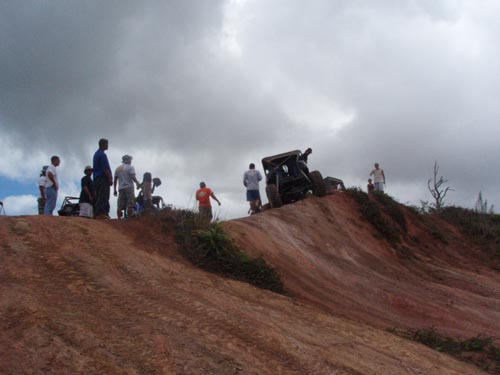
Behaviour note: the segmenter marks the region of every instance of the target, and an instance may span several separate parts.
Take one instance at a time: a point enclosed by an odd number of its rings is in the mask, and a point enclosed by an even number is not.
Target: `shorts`
[[[383,193],[384,189],[384,183],[382,182],[375,182],[374,185],[374,190],[377,191],[382,191]]]
[[[79,211],[79,215],[80,217],[84,217],[93,218],[93,206],[89,203],[79,203],[80,210]]]
[[[260,200],[260,194],[259,190],[247,190],[246,197],[247,197],[247,201],[251,201]]]
[[[126,188],[119,190],[117,208],[120,210],[125,210],[128,208],[134,208],[135,206],[135,201],[134,190],[133,185],[132,187]]]

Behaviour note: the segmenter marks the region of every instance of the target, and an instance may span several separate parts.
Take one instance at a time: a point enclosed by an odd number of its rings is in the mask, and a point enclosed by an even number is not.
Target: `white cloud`
[[[37,197],[30,195],[22,195],[18,196],[9,196],[3,199],[3,203],[4,209],[6,214],[10,216],[25,215],[29,215],[38,214]]]
[[[181,207],[194,205],[193,195],[200,181],[205,179],[223,201],[222,212],[230,217],[247,214],[240,177],[250,161],[258,164],[262,157],[297,148],[313,147],[312,165],[326,174],[365,185],[365,176],[375,161],[381,162],[391,180],[387,191],[404,201],[425,199],[425,186],[436,158],[455,187],[454,202],[466,205],[478,191],[488,192],[488,200],[500,207],[499,179],[494,171],[500,169],[496,140],[500,137],[500,107],[495,103],[500,94],[500,81],[495,64],[500,59],[500,3],[493,1],[426,0],[405,2],[320,0],[311,2],[295,0],[139,2],[123,0],[119,7],[103,2],[7,3],[0,14],[2,55],[0,62],[0,176],[26,181],[37,178],[39,169],[54,153],[61,156],[60,176],[69,193],[77,194],[83,166],[90,163],[100,137],[110,139],[109,157],[114,170],[125,153],[133,155],[138,176],[148,169],[165,182],[158,192],[168,202]]]

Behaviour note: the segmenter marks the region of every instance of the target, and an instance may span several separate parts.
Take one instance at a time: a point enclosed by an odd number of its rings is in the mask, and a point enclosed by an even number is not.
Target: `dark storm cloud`
[[[500,50],[499,6],[493,1],[477,2],[454,0],[360,1],[330,0],[306,2],[296,0],[194,1],[108,1],[104,2],[34,1],[10,1],[0,4],[0,129],[4,135],[3,159],[16,161],[56,148],[77,163],[86,163],[101,135],[109,138],[113,163],[119,162],[120,153],[134,153],[140,169],[148,158],[155,173],[169,173],[183,189],[207,177],[230,197],[237,197],[241,174],[249,162],[259,162],[262,157],[291,149],[313,146],[313,167],[345,179],[348,184],[364,184],[375,160],[386,169],[395,196],[414,192],[411,200],[425,199],[427,178],[431,177],[434,160],[439,160],[442,173],[454,183],[456,200],[465,202],[479,190],[487,190],[490,198],[499,182],[494,172],[500,168],[496,142],[500,135],[500,108],[496,103],[500,93],[500,76],[496,73]],[[494,199],[500,208],[500,193]]]
[[[39,140],[34,146],[45,147],[55,139],[71,146],[63,151],[74,150],[75,144],[71,141],[78,139],[79,146],[90,141],[93,145],[101,135],[112,137],[115,144],[134,142],[135,146],[166,146],[179,150],[198,150],[215,146],[220,147],[238,148],[238,140],[247,138],[253,127],[259,127],[266,123],[262,117],[262,108],[273,106],[244,79],[244,72],[224,63],[214,50],[219,39],[223,18],[223,3],[219,1],[147,2],[124,1],[106,2],[12,2],[2,5],[1,20],[2,27],[1,40],[3,58],[0,63],[1,79],[1,128],[21,142],[16,136]],[[285,123],[284,117],[277,110],[269,109],[269,115],[275,123]]]

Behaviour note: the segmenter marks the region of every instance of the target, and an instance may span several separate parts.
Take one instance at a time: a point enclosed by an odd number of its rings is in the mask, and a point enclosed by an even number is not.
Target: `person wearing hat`
[[[89,218],[93,218],[93,206],[96,197],[96,193],[92,178],[93,168],[89,165],[84,168],[84,172],[85,176],[81,180],[81,193],[79,199],[79,203],[80,211],[79,216]]]
[[[118,196],[117,209],[117,215],[118,219],[121,219],[123,215],[123,211],[127,212],[128,218],[132,215],[135,208],[135,204],[134,181],[138,190],[139,188],[139,183],[136,177],[135,169],[131,166],[132,156],[128,155],[123,155],[122,160],[123,164],[116,168],[114,178],[114,195]],[[117,189],[117,182],[118,184],[118,192]]]
[[[37,200],[38,204],[38,213],[39,215],[43,215],[45,203],[46,201],[46,190],[45,192],[47,178],[46,175],[46,170],[48,169],[48,165],[42,167],[38,181],[38,187],[40,192],[40,196]]]

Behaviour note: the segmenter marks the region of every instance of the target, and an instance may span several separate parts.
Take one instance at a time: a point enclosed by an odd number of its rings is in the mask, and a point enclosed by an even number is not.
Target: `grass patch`
[[[500,272],[500,215],[494,214],[480,213],[473,210],[452,206],[442,208],[438,215],[445,220],[459,228],[460,231],[476,242],[489,261],[491,268]]]
[[[434,328],[429,328],[403,332],[393,329],[389,329],[388,331],[411,340],[421,343],[437,351],[449,354],[464,362],[471,363],[485,371],[496,375],[500,374],[500,348],[495,343],[493,337],[484,337],[480,335],[466,339],[449,337],[442,335]]]
[[[383,207],[385,213],[389,216],[400,226],[404,233],[407,233],[408,228],[407,227],[407,223],[405,215],[402,209],[401,210],[401,205],[390,196],[383,192],[377,191],[373,193],[373,195],[379,204],[380,203]]]
[[[360,212],[365,219],[386,239],[393,245],[398,244],[401,240],[400,235],[400,231],[384,218],[377,202],[369,199],[369,195],[357,188],[349,188],[345,192],[354,199],[359,206]]]
[[[466,234],[478,241],[487,240],[485,241],[500,240],[500,215],[493,214],[479,213],[472,210],[454,206],[449,206],[441,209],[439,216],[452,224],[456,225],[458,227]]]
[[[276,269],[267,264],[262,257],[253,258],[239,249],[224,231],[220,222],[212,223],[207,223],[199,219],[193,211],[179,210],[172,212],[176,233],[176,240],[182,247],[182,254],[195,265],[213,273],[249,283],[257,287],[279,293],[284,294],[284,286]]]

